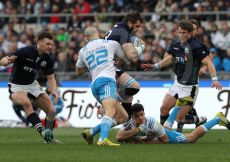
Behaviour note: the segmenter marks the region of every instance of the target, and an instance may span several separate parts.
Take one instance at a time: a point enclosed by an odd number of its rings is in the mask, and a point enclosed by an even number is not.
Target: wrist
[[[160,63],[156,63],[153,65],[153,69],[155,69],[159,70],[161,67],[160,68]]]
[[[211,78],[213,82],[214,81],[217,81],[219,79],[217,78],[219,77],[215,76]]]

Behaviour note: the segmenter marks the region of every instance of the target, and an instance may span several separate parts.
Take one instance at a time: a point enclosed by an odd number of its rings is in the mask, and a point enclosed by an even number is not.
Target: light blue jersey
[[[118,100],[118,98],[115,77],[116,73],[115,71],[116,69],[114,65],[114,57],[116,54],[119,58],[123,59],[125,56],[123,51],[120,45],[116,41],[108,40],[99,39],[95,40],[89,41],[87,45],[80,50],[78,60],[76,64],[77,69],[78,68],[82,68],[87,67],[92,77],[92,82],[91,89],[94,96],[97,100],[97,101],[101,103],[103,99],[108,98],[113,98],[117,100]]]
[[[115,80],[116,71],[115,73],[116,69],[114,65],[114,56],[116,55],[121,59],[125,58],[124,52],[123,51],[120,45],[115,41],[99,39],[96,40],[91,41],[84,47],[80,50],[78,60],[76,64],[77,69],[78,68],[82,68],[87,67],[92,77],[92,82],[93,82],[99,77],[107,77],[111,78]]]

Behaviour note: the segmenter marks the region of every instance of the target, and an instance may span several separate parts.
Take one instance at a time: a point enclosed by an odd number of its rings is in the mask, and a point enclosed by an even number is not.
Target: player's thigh
[[[161,113],[166,113],[167,114],[175,105],[177,99],[173,96],[169,95],[171,94],[166,94],[164,98],[160,109],[161,109]]]
[[[14,103],[20,105],[31,104],[31,103],[28,97],[27,92],[21,91],[17,91],[11,94],[11,98],[13,102]]]
[[[48,95],[49,94],[43,93],[39,95],[35,101],[36,101],[36,105],[40,108],[45,112],[47,113],[50,112],[54,112],[55,114],[55,110],[51,101]]]
[[[138,82],[132,77],[127,73],[125,72],[123,72],[117,80],[118,87],[122,87],[126,88],[130,87],[128,88],[133,88],[140,89],[140,86]]]

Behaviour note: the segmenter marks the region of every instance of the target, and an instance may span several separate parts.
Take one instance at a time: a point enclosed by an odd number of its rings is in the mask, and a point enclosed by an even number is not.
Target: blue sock
[[[101,131],[99,141],[103,141],[105,139],[103,138],[108,138],[109,134],[109,132],[111,128],[113,122],[111,118],[107,116],[105,116],[102,118],[101,127]]]
[[[166,121],[169,125],[170,123],[170,127],[172,127],[173,124],[176,119],[176,117],[178,113],[178,112],[180,109],[180,107],[176,106],[175,105],[167,120]]]
[[[209,130],[217,124],[219,124],[220,120],[220,118],[218,117],[217,117],[213,118],[213,119],[209,121],[202,125],[207,129],[208,130]]]
[[[90,130],[92,130],[92,134],[90,135],[94,136],[101,131],[101,123],[99,124],[95,127]]]

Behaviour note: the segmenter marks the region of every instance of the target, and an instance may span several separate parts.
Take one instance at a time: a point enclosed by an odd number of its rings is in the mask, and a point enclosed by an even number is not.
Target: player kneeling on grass
[[[157,121],[152,117],[149,117],[145,116],[144,109],[143,105],[139,104],[134,104],[132,107],[132,116],[130,120],[126,123],[123,126],[117,133],[116,137],[117,141],[121,142],[142,143],[193,143],[195,142],[213,127],[218,124],[227,128],[230,129],[230,122],[227,120],[222,112],[218,112],[214,118],[206,123],[196,128],[190,133],[183,134],[183,133],[178,132],[166,129]]]

